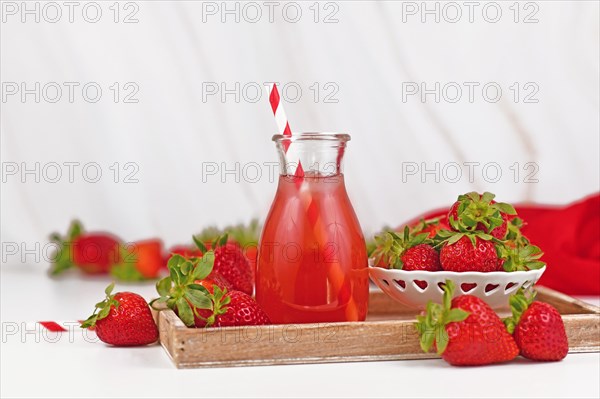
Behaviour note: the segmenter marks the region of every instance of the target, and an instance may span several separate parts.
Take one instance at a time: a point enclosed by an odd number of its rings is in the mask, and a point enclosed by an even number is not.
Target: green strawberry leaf
[[[226,233],[219,239],[218,244],[219,246],[223,246],[227,243],[228,239],[228,234]],[[215,248],[216,250],[216,247]]]
[[[449,311],[447,315],[445,320],[448,322],[459,322],[464,320],[469,316],[469,312],[467,312],[463,310],[458,308],[454,308]]]
[[[203,242],[199,239],[194,236],[192,236],[192,238],[195,244],[198,248],[203,254],[207,252],[207,249]]]
[[[174,269],[178,268],[180,264],[186,260],[184,257],[178,254],[172,254],[167,263],[168,270],[169,269]]]
[[[76,219],[72,221],[69,229],[68,236],[69,241],[73,241],[79,236],[83,233],[83,227],[80,221]]]
[[[192,269],[193,267],[192,262],[188,260],[187,260],[183,262],[180,267],[181,273],[183,276],[187,276]]]
[[[115,286],[115,284],[113,281],[110,285],[105,288],[105,291],[104,291],[107,296],[110,296]]]
[[[499,211],[508,215],[516,215],[517,213],[515,209],[511,204],[498,202],[492,205],[494,207],[499,210]]]
[[[214,264],[214,253],[212,250],[206,252],[199,260],[193,272],[193,276],[195,280],[202,280],[209,276],[212,271]]]
[[[184,296],[190,301],[192,305],[199,309],[206,309],[213,310],[213,303],[208,295],[199,290],[191,289],[186,289]]]
[[[425,331],[421,332],[420,340],[420,344],[421,348],[425,353],[429,352],[435,340],[435,335],[433,331],[432,330],[430,331]]]
[[[489,192],[484,192],[482,196],[481,197],[481,201],[488,203],[490,203],[495,197],[495,195]]]
[[[189,304],[186,299],[182,297],[176,303],[177,311],[179,317],[186,326],[190,327],[194,325],[194,317],[193,312]]]
[[[165,296],[169,294],[172,286],[172,281],[170,277],[164,277],[163,279],[159,280],[156,284],[156,289],[159,295],[161,296]]]
[[[547,265],[545,264],[547,263],[540,261],[530,261],[532,262],[528,262],[527,265],[528,269],[532,270],[535,269],[539,269]]]
[[[187,288],[192,290],[196,290],[201,292],[208,296],[211,296],[211,294],[208,289],[203,286],[199,284],[190,284]],[[214,286],[216,286],[215,284],[213,287],[213,292],[214,290]]]
[[[436,342],[437,352],[438,355],[442,355],[445,350],[446,349],[449,342],[449,338],[444,325],[437,325],[435,329],[435,338]]]

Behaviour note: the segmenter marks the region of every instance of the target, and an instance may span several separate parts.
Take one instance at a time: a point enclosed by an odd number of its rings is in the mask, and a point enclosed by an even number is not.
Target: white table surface
[[[45,273],[46,266],[3,266],[0,271],[2,336],[1,353],[1,397],[214,397],[301,397],[308,396],[357,397],[569,397],[600,397],[600,354],[575,354],[558,363],[532,363],[521,358],[508,364],[474,368],[454,368],[439,360],[342,363],[330,364],[177,370],[159,345],[140,348],[111,348],[100,342],[93,342],[93,335],[86,341],[78,329],[71,340],[67,334],[63,334],[58,342],[48,342],[39,334],[9,334],[11,328],[23,322],[46,320],[76,320],[86,317],[91,311],[94,303],[100,299],[108,280],[71,275],[52,281]],[[146,284],[133,286],[117,285],[117,290],[133,290],[149,298],[153,296],[154,286]],[[597,304],[599,298],[586,298]]]

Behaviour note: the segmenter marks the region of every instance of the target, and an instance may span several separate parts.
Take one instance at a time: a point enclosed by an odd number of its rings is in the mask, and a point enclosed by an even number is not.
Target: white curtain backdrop
[[[130,241],[159,235],[168,244],[189,240],[191,234],[210,224],[223,225],[265,217],[277,186],[264,166],[257,182],[255,165],[277,161],[275,148],[270,139],[277,129],[266,96],[254,89],[274,80],[286,89],[284,103],[293,131],[343,131],[351,135],[344,166],[349,192],[364,231],[373,232],[384,224],[395,225],[425,211],[451,203],[459,193],[473,190],[494,192],[502,201],[562,204],[599,190],[600,171],[599,80],[599,2],[541,1],[518,4],[518,23],[510,2],[497,2],[503,14],[497,23],[488,22],[481,13],[486,3],[481,1],[470,22],[464,2],[457,2],[463,17],[454,23],[455,11],[442,2],[426,4],[440,9],[440,20],[422,12],[421,2],[341,2],[317,3],[297,2],[282,13],[286,1],[275,8],[271,23],[265,3],[226,3],[240,15],[222,13],[222,2],[139,1],[119,4],[118,23],[111,2],[98,2],[103,17],[93,24],[82,17],[83,1],[74,11],[72,24],[68,19],[68,9],[59,1],[63,17],[53,24],[56,11],[40,3],[40,21],[3,3],[1,35],[1,149],[2,165],[1,224],[2,242],[44,242],[51,231],[65,230],[70,219],[78,216],[90,230],[107,229]],[[408,94],[415,88],[433,89],[438,81],[440,98]],[[81,177],[85,165],[88,180],[94,180],[98,166],[103,174],[94,184]],[[101,99],[92,103],[96,86],[102,89]],[[467,165],[474,165],[473,182],[469,181]],[[69,182],[68,163],[73,161],[73,181]],[[40,82],[39,102],[35,102],[35,83]],[[456,163],[463,168],[463,175],[456,180]],[[455,103],[456,86],[462,88],[462,97]],[[240,172],[221,175],[222,169],[235,170],[237,164]],[[68,101],[68,84],[73,87],[73,102]],[[468,98],[468,84],[474,87],[472,103]],[[291,22],[298,8],[302,13],[298,22]],[[62,177],[54,183],[57,163]],[[55,102],[57,84],[63,96]],[[494,10],[488,7],[486,18],[494,17]],[[498,101],[495,92],[496,86],[503,90]],[[127,15],[138,23],[122,22]],[[33,91],[22,98],[22,88]],[[255,22],[257,8],[263,15]],[[222,100],[222,88],[230,90]],[[423,175],[423,167],[435,171]]]

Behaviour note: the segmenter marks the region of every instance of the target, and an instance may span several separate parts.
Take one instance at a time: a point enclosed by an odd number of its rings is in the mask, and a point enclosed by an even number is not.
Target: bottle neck
[[[280,175],[291,176],[298,175],[301,169],[303,175],[308,176],[323,177],[341,175],[343,166],[343,159],[346,147],[346,143],[350,137],[346,135],[302,134],[290,138],[278,136],[273,137],[278,151],[280,167]]]

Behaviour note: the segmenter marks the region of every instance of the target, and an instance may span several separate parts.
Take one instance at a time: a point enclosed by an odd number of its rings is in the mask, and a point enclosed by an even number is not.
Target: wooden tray
[[[160,341],[177,368],[218,367],[261,365],[396,360],[435,358],[435,353],[422,353],[414,326],[416,311],[396,302],[381,292],[371,292],[368,317],[366,322],[280,325],[199,329],[187,328],[171,310],[162,310],[156,315],[160,333]],[[566,328],[571,353],[600,351],[600,308],[590,305],[568,296],[544,287],[536,287],[538,291],[537,299],[549,303],[557,308],[562,315]]]

